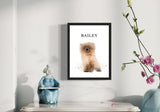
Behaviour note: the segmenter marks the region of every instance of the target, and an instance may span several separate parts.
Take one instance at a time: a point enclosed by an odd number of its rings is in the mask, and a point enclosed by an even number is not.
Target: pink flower
[[[111,106],[114,106],[115,104],[116,103],[112,103]]]
[[[145,72],[141,71],[142,78],[143,77],[147,76],[146,75]]]
[[[156,73],[159,73],[160,71],[160,65],[156,65],[156,63],[153,67],[153,71]]]
[[[149,56],[144,57],[146,58],[142,57],[139,59],[141,60],[143,64],[150,65],[153,63],[154,59]]]
[[[117,105],[119,104],[113,103],[111,103],[111,106]]]
[[[146,79],[147,84],[151,84],[155,81],[154,80],[153,76],[151,76]]]

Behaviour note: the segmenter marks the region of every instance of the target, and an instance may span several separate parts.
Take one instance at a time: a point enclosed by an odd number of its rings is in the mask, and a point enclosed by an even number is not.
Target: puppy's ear
[[[80,44],[81,47],[83,44]]]
[[[92,43],[93,50],[94,49],[96,49],[96,47],[94,43]]]
[[[95,44],[93,43],[90,44],[93,46],[95,46]]]
[[[94,45],[96,44],[92,43],[93,46],[96,46]]]

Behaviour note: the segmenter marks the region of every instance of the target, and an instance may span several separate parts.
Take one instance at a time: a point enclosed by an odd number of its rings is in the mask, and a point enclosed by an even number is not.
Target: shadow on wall
[[[14,110],[15,109],[6,111],[7,112],[17,112]]]
[[[143,96],[135,95],[131,96],[127,96],[121,97],[117,97],[109,101],[118,102],[130,103],[133,104],[133,105],[138,107],[141,108],[141,107]]]
[[[61,76],[61,80],[67,80],[67,78],[68,74],[67,76],[68,72],[67,73],[68,69],[68,67],[67,69],[68,65],[67,63],[69,62],[67,62],[68,58],[68,48],[67,50],[68,46],[68,42],[67,31],[67,24],[63,24],[60,26],[60,30],[61,32],[60,33],[61,41],[60,45],[61,43],[61,74],[60,72]]]
[[[30,103],[32,103],[34,99],[34,90],[29,86],[24,84],[28,81],[28,76],[27,78],[26,74],[21,74],[20,76],[19,74],[17,81],[16,96],[16,107],[15,112],[20,112],[20,108],[29,104]]]

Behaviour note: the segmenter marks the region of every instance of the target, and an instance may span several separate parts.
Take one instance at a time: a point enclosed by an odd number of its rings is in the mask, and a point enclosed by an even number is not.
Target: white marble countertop
[[[72,112],[70,111],[78,112],[82,111],[83,112],[91,112],[95,111],[100,112],[119,112],[117,111],[126,112],[138,112],[141,110],[137,107],[132,105],[133,104],[128,103],[112,102],[86,102],[84,103],[80,102],[82,103],[68,102],[59,102],[58,104],[50,105],[34,103],[30,104],[29,105],[22,108],[21,111],[22,112],[47,112],[45,111],[50,112],[52,111],[57,112]]]

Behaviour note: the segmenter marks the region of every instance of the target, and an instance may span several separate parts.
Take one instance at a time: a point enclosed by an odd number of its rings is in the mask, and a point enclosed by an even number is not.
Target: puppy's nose
[[[86,52],[87,51],[90,49],[86,48]]]

